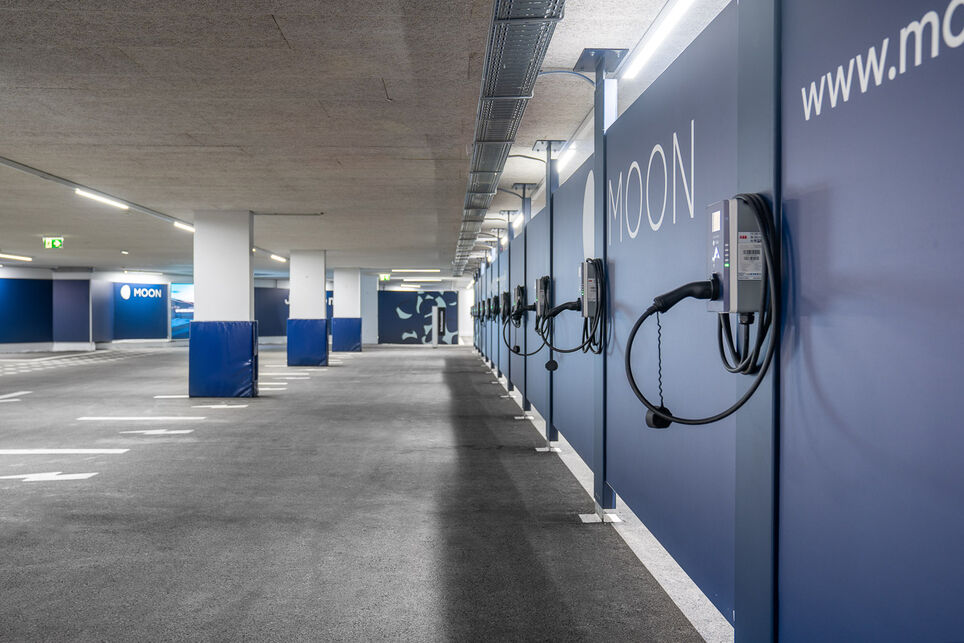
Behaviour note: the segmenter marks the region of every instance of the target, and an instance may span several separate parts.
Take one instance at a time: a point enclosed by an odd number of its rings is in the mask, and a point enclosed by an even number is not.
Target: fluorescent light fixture
[[[124,210],[128,210],[129,206],[126,204],[116,200],[78,188],[75,188],[75,194],[117,208]]]
[[[440,278],[415,277],[407,277],[402,279],[405,282],[413,282],[417,281],[422,282],[439,282],[444,281]]]
[[[178,221],[173,222],[173,226],[180,229],[191,233],[195,233],[195,229],[192,225]]]
[[[0,258],[14,260],[19,261],[30,262],[33,260],[31,257],[19,255],[3,253],[0,253]]]
[[[392,269],[391,272],[406,273],[439,273],[442,271],[439,269]]]
[[[622,78],[632,80],[652,57],[693,4],[694,0],[676,0],[656,26],[654,31],[648,31],[634,53],[622,74]]]
[[[129,252],[125,250],[122,250],[120,251],[122,255],[129,255]]]
[[[283,263],[284,263],[288,262],[286,258],[276,254],[270,254],[270,258],[275,261]]]

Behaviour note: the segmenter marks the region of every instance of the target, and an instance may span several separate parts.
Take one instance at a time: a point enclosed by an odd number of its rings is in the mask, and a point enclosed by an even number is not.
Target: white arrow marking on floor
[[[140,430],[122,431],[121,434],[131,434],[154,435],[163,435],[186,434],[192,433],[194,431],[189,429],[185,430],[167,429],[153,429],[151,430]]]
[[[32,393],[32,391],[20,391],[18,392],[0,395],[0,400],[8,399],[13,398],[18,398]]]
[[[99,474],[95,472],[90,473],[64,474],[61,472],[47,472],[43,473],[27,474],[20,475],[0,476],[0,479],[7,479],[12,480],[19,479],[23,482],[37,482],[67,480],[79,480],[88,479]]]
[[[155,395],[153,399],[179,399],[188,398],[189,396],[185,394],[179,394],[177,395]]]
[[[249,406],[246,404],[219,404],[217,405],[193,405],[192,408],[204,408],[217,409],[240,408],[246,408]]]
[[[198,421],[207,419],[203,416],[108,416],[86,416],[77,418],[78,421]]]
[[[83,448],[75,449],[47,449],[40,448],[36,449],[0,449],[0,455],[83,455],[106,454],[122,454],[128,452],[130,449],[87,449]]]

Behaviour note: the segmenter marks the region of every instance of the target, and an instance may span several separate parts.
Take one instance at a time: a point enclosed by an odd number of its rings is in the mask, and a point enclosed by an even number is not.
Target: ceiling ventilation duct
[[[453,264],[455,276],[462,276],[472,256],[485,214],[496,192],[505,164],[549,45],[556,23],[563,18],[564,0],[495,0],[484,66],[461,230]]]

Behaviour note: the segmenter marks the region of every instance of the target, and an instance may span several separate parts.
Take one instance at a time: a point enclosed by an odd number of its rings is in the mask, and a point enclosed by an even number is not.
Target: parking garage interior
[[[0,641],[954,641],[964,639],[964,532],[959,393],[964,377],[964,288],[952,267],[960,256],[964,90],[964,0],[851,0],[400,0],[318,1],[8,0],[0,7]]]

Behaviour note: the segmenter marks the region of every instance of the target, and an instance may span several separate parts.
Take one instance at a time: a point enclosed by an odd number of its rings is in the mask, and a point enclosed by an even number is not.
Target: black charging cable
[[[667,428],[672,422],[688,425],[701,425],[716,422],[729,416],[742,407],[758,389],[771,364],[777,342],[774,336],[770,338],[762,362],[758,361],[760,352],[778,313],[779,299],[775,254],[776,240],[771,211],[763,197],[757,194],[739,194],[735,198],[749,205],[754,214],[761,232],[764,266],[762,278],[767,283],[761,298],[756,340],[750,345],[750,327],[754,321],[754,313],[739,314],[742,351],[734,345],[729,313],[720,313],[718,319],[718,339],[720,355],[726,371],[756,376],[744,395],[726,410],[706,418],[684,418],[672,414],[662,403],[662,380],[660,376],[660,405],[656,406],[640,390],[632,371],[632,348],[639,329],[648,318],[668,311],[685,298],[716,299],[720,296],[720,285],[715,277],[709,280],[689,283],[655,298],[652,304],[637,320],[628,336],[625,353],[625,368],[628,381],[635,395],[647,409],[646,422],[652,428]],[[661,376],[661,336],[659,348]]]
[[[509,317],[504,321],[502,329],[502,339],[507,348],[514,354],[524,357],[532,356],[539,352],[546,344],[545,338],[540,335],[543,340],[539,347],[530,352],[522,352],[518,344],[514,345],[510,343],[507,333],[510,321],[516,329],[520,329],[522,325],[523,316],[526,311],[534,310],[534,306],[530,305],[528,306],[516,306],[512,311]],[[538,323],[538,318],[535,323]]]
[[[554,318],[566,310],[583,311],[583,299],[579,299],[562,304],[549,310],[539,330],[540,334],[552,351],[564,354],[579,352],[601,354],[604,349],[604,340],[606,333],[606,282],[604,273],[605,263],[600,259],[591,259],[598,279],[597,290],[598,294],[597,311],[591,318],[584,318],[582,330],[581,343],[573,348],[560,348],[554,345],[548,338],[552,336],[553,330]],[[550,359],[545,365],[548,370],[553,371],[558,368],[558,362]]]

